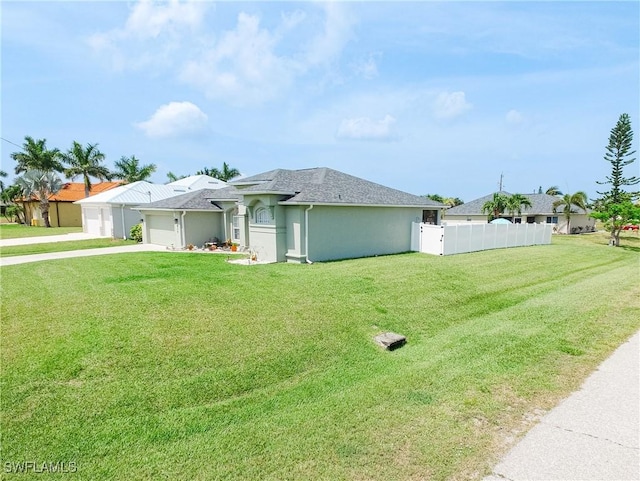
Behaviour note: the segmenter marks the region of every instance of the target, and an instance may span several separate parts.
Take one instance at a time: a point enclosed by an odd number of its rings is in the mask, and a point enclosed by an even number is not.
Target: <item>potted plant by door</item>
[[[232,252],[236,252],[238,249],[238,244],[236,243],[232,243],[231,246],[231,250]]]

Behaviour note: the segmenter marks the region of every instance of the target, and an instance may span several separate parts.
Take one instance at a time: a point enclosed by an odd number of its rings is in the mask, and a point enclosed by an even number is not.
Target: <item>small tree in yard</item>
[[[619,236],[624,226],[631,223],[636,224],[640,223],[640,206],[636,205],[629,201],[609,205],[606,211],[591,213],[592,217],[602,221],[606,230],[611,232],[610,245],[619,246],[620,242]]]
[[[596,200],[597,211],[591,214],[594,218],[603,221],[606,229],[611,233],[610,244],[616,246],[620,245],[620,233],[625,224],[638,221],[638,213],[639,207],[632,202],[638,197],[638,192],[628,192],[624,190],[624,186],[632,186],[640,183],[640,178],[635,176],[629,177],[624,177],[623,170],[625,166],[633,163],[636,159],[632,157],[636,152],[632,150],[633,140],[633,133],[629,116],[627,113],[621,115],[616,125],[611,131],[604,159],[612,165],[611,175],[605,177],[605,181],[597,183],[601,185],[611,185],[611,190],[603,192],[598,192],[602,197]]]
[[[43,219],[46,227],[51,227],[49,219],[49,197],[59,192],[63,185],[62,180],[57,175],[52,172],[45,172],[37,170],[28,170],[24,175],[16,179],[16,183],[21,189],[25,198],[36,198],[40,203],[40,207]]]
[[[23,196],[21,187],[15,184],[14,184],[1,191],[0,198],[6,205],[5,214],[5,218],[9,221],[17,220],[20,224],[26,223],[24,216],[24,208],[18,204],[19,198]]]

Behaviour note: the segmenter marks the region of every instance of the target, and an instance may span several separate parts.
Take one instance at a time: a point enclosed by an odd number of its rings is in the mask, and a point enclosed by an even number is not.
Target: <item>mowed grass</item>
[[[555,237],[553,245],[437,257],[417,253],[310,265],[232,265],[221,256],[146,252],[2,267],[2,399],[2,462],[76,462],[75,479],[365,480],[480,479],[539,414],[579,387],[584,378],[619,345],[640,328],[639,255],[635,248],[612,248],[594,236]],[[373,344],[373,336],[389,330],[408,336],[408,344],[391,353]],[[43,479],[44,474],[14,475],[15,479]]]
[[[82,227],[50,227],[50,228],[35,226],[28,226],[20,224],[0,224],[0,239],[7,239],[31,237],[43,236],[60,235],[71,233],[82,233]]]
[[[79,241],[72,241],[54,242],[12,246],[0,247],[0,257],[6,257],[22,255],[29,255],[53,252],[58,252],[89,249],[130,245],[136,244],[136,242],[129,240],[105,238],[92,239]]]

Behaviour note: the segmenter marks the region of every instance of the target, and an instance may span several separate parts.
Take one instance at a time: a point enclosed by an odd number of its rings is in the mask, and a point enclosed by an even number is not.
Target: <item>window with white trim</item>
[[[232,239],[235,243],[236,242],[240,241],[240,224],[242,217],[243,216],[233,216],[232,221],[232,227],[233,225],[232,234]]]
[[[255,215],[255,223],[258,224],[270,224],[271,220],[271,217],[268,209],[262,207],[258,209],[257,208]]]
[[[546,221],[546,223],[552,223],[557,224],[558,222],[558,217],[556,216],[547,216]]]

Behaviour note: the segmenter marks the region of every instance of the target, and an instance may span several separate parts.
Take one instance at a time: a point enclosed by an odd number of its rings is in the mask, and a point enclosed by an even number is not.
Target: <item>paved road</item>
[[[562,402],[545,416],[505,457],[494,469],[493,474],[484,481],[521,481],[528,480],[561,481],[585,480],[610,481],[640,481],[640,331],[615,351],[585,382],[580,389]]]

